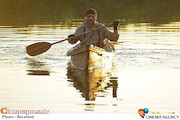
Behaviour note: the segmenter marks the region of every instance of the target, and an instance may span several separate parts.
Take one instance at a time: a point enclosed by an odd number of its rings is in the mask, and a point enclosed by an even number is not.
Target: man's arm
[[[119,20],[115,21],[114,20],[113,25],[114,31],[112,36],[112,40],[110,41],[117,41],[119,37],[118,30],[118,26],[120,22]]]
[[[103,31],[105,38],[106,38],[111,41],[117,41],[119,37],[118,31],[117,27],[118,29],[119,21],[114,21],[113,24],[114,32],[111,32],[108,28],[104,28]]]
[[[112,40],[110,41],[117,41],[119,37],[118,31],[116,30],[115,29],[112,36]]]
[[[72,34],[68,36],[68,42],[72,44],[75,44],[79,39],[80,41],[80,37],[76,37],[76,35],[78,35],[82,33],[82,26],[81,26],[77,28],[74,34]]]

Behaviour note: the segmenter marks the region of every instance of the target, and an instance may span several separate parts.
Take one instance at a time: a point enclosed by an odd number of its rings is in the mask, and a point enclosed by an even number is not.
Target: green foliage
[[[85,11],[89,8],[95,8],[98,12],[98,20],[105,23],[111,22],[116,19],[121,18],[128,20],[131,22],[152,22],[154,23],[172,21],[180,21],[180,0],[0,0],[0,23],[7,22],[11,23],[12,21],[16,23],[19,22],[26,24],[32,24],[38,21],[47,21],[56,23],[61,19],[84,19]]]

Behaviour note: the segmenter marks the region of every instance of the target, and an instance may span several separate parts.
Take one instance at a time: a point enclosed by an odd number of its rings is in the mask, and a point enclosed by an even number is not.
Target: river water
[[[110,86],[106,89],[93,93],[97,96],[95,100],[88,100],[81,94],[83,94],[82,90],[78,88],[70,77],[68,77],[67,64],[70,60],[70,57],[66,55],[67,51],[75,45],[70,45],[67,41],[52,46],[46,53],[33,57],[26,55],[26,46],[38,42],[48,42],[52,43],[66,38],[67,36],[75,31],[75,27],[63,27],[59,25],[31,25],[19,27],[9,26],[0,26],[0,102],[0,106],[15,110],[30,110],[45,109],[50,110],[50,113],[134,113],[136,114],[139,108],[148,108],[151,113],[180,113],[180,86],[180,34],[180,22],[173,22],[169,23],[152,25],[151,23],[134,23],[122,25],[119,30],[120,36],[119,41],[122,41],[123,43],[115,45],[116,51],[113,61],[114,67],[112,73],[112,77],[116,78],[116,96],[113,92],[114,88]]]

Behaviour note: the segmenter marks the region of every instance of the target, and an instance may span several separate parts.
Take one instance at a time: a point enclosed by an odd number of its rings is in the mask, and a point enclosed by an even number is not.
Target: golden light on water
[[[66,52],[75,45],[70,45],[67,41],[53,46],[50,50],[43,54],[35,57],[31,57],[26,54],[25,47],[30,44],[43,41],[52,43],[65,38],[76,30],[73,26],[71,29],[63,29],[58,25],[30,25],[26,27],[16,27],[6,26],[0,27],[1,32],[0,35],[0,71],[1,69],[0,76],[0,107],[5,105],[10,108],[25,109],[37,108],[37,109],[42,107],[50,110],[51,113],[74,113],[74,111],[82,113],[90,112],[111,113],[135,113],[141,107],[148,107],[152,111],[156,111],[163,113],[173,112],[178,113],[180,97],[178,93],[179,89],[179,72],[180,64],[179,22],[170,23],[158,25],[153,25],[150,23],[143,23],[122,25],[119,30],[120,34],[119,42],[120,41],[124,42],[119,44],[115,45],[116,51],[114,58],[114,68],[112,73],[113,77],[118,78],[117,97],[113,97],[113,85],[101,92],[98,92],[94,89],[97,84],[95,83],[91,86],[92,90],[97,96],[95,101],[85,101],[81,91],[77,89],[71,79],[67,77],[67,63],[69,62],[70,58],[66,56]],[[102,83],[99,89],[106,84]]]

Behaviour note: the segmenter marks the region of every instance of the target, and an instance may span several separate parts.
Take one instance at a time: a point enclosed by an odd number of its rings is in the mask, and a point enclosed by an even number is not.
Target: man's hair
[[[91,8],[86,11],[86,15],[84,16],[87,16],[89,14],[95,14],[97,17],[97,11],[95,9]]]

